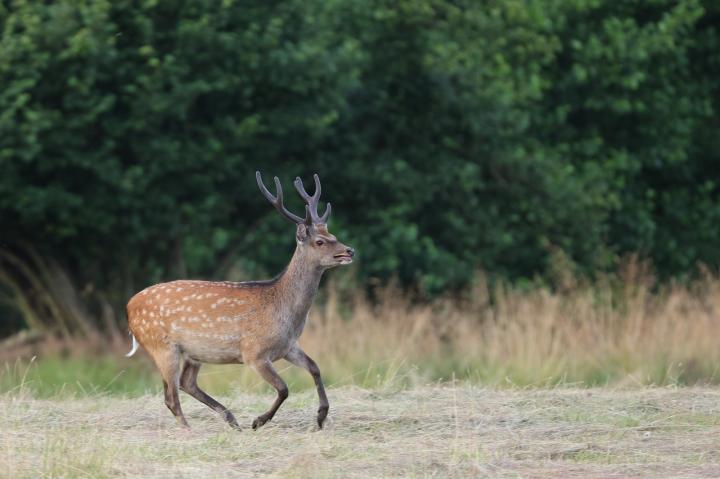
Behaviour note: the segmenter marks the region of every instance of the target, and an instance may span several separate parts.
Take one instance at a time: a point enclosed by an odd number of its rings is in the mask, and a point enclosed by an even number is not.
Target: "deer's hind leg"
[[[223,405],[204,392],[197,384],[197,377],[201,364],[191,360],[186,360],[183,369],[180,379],[180,389],[206,405],[221,415],[226,422],[232,427],[239,430],[241,429],[232,413]]]
[[[176,348],[171,347],[166,349],[149,351],[163,379],[165,403],[182,427],[190,428],[183,414],[179,398],[178,390],[182,359],[180,353]]]

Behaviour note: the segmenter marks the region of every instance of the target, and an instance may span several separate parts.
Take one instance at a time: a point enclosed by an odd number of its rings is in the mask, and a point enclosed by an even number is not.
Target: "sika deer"
[[[331,209],[329,202],[322,217],[317,211],[321,188],[318,176],[314,175],[315,191],[312,197],[306,192],[300,178],[295,179],[294,185],[306,204],[304,219],[288,211],[283,204],[283,193],[279,179],[275,177],[277,196],[273,196],[264,185],[259,170],[255,175],[261,192],[283,217],[296,224],[296,250],[286,269],[273,280],[250,282],[173,281],[149,287],[134,296],[127,305],[128,323],[134,339],[130,357],[141,344],[151,356],[162,376],[166,404],[182,426],[188,427],[179,402],[178,388],[220,413],[232,427],[239,429],[238,423],[230,411],[199,388],[197,384],[197,374],[202,363],[244,363],[249,365],[277,390],[277,398],[269,410],[252,421],[252,428],[256,429],[271,419],[288,395],[287,386],[271,364],[281,358],[309,371],[316,385],[320,404],[317,416],[318,427],[322,428],[329,406],[318,365],[302,351],[297,341],[302,333],[323,272],[335,266],[351,264],[355,250],[339,242],[326,228]]]

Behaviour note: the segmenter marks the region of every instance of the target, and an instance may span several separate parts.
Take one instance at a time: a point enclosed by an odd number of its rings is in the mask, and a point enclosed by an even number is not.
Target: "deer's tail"
[[[126,357],[130,357],[134,355],[139,347],[139,344],[134,335],[131,334],[132,338],[132,348],[126,355]]]

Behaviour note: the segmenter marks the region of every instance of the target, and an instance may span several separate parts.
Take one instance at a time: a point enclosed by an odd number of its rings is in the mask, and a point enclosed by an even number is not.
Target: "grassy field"
[[[272,476],[284,477],[720,477],[720,287],[720,278],[709,274],[693,284],[656,286],[641,264],[630,262],[616,279],[587,284],[566,276],[554,289],[490,287],[481,280],[466,293],[419,304],[393,288],[376,291],[373,299],[326,289],[313,310],[300,344],[318,362],[329,390],[331,410],[326,430],[313,431],[317,402],[310,375],[280,360],[276,366],[290,387],[291,397],[271,423],[256,433],[248,428],[253,418],[268,408],[275,394],[250,368],[235,365],[202,367],[199,385],[228,404],[246,430],[233,431],[205,407],[185,394],[181,397],[192,431],[180,431],[161,398],[159,377],[144,352],[127,359],[128,337],[90,337],[60,340],[53,336],[27,346],[0,348],[0,477],[176,477],[199,478]]]
[[[192,478],[295,477],[568,477],[720,477],[720,390],[703,388],[645,388],[628,390],[559,388],[549,389],[489,389],[460,385],[432,385],[403,390],[367,390],[350,386],[330,389],[331,411],[325,430],[314,431],[315,395],[311,390],[292,395],[273,421],[256,432],[248,428],[253,418],[268,407],[273,396],[236,393],[221,399],[232,408],[245,430],[238,432],[231,429],[208,409],[185,395],[182,399],[192,430],[180,430],[158,394],[129,398],[95,395],[57,400],[35,399],[19,391],[0,396],[0,476],[9,478],[154,477]]]

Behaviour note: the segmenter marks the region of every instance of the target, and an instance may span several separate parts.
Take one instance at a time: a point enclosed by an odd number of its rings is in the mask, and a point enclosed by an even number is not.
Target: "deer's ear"
[[[305,241],[308,237],[309,236],[309,232],[307,227],[308,226],[303,223],[299,223],[297,226],[296,237],[297,241],[301,243]]]

